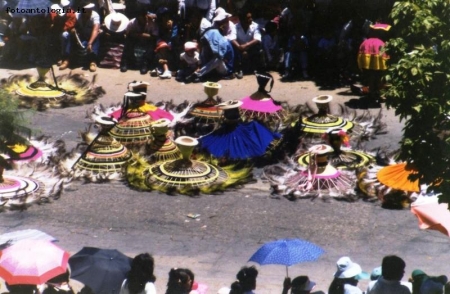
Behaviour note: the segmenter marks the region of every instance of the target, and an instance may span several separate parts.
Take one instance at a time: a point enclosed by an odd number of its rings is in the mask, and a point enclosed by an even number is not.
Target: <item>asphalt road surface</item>
[[[317,282],[317,289],[326,291],[332,279],[337,259],[342,256],[349,256],[367,272],[380,265],[384,255],[397,254],[407,262],[406,276],[418,267],[431,275],[447,274],[450,261],[448,237],[435,231],[420,231],[416,217],[408,210],[387,210],[380,207],[379,203],[311,200],[303,199],[292,202],[284,198],[270,199],[269,185],[260,180],[256,172],[257,182],[247,185],[241,189],[228,191],[219,195],[202,195],[198,197],[170,196],[156,192],[140,192],[132,190],[120,182],[97,184],[72,183],[59,200],[43,205],[35,205],[22,212],[0,212],[0,233],[32,228],[39,229],[59,239],[59,245],[73,253],[85,246],[117,249],[131,256],[143,252],[152,253],[156,259],[157,293],[164,293],[168,273],[171,267],[188,267],[194,271],[197,281],[205,283],[210,287],[208,293],[216,293],[221,286],[230,286],[241,266],[250,265],[247,260],[263,243],[281,238],[302,238],[320,245],[326,252],[318,261],[295,265],[289,268],[289,276],[309,275],[312,280]],[[152,101],[171,100],[175,102],[204,100],[205,96],[201,84],[180,84],[173,80],[161,80],[130,71],[124,74],[117,70],[99,69],[97,83],[106,90],[106,95],[97,102],[107,105],[121,102],[128,82],[135,80],[142,80],[150,82],[148,99]],[[35,113],[33,120],[35,129],[54,138],[63,138],[70,148],[80,141],[77,134],[87,126],[86,113],[90,111],[93,105],[82,106]],[[335,104],[357,99],[345,88],[330,90],[321,90],[311,81],[284,83],[279,81],[278,74],[276,78],[272,96],[276,99],[294,104],[306,103],[315,96],[323,94],[332,94]],[[286,272],[285,267],[276,265],[266,266],[256,265],[259,271],[256,293],[280,293]],[[366,144],[368,149],[379,147],[397,148],[402,126],[392,111],[383,107],[383,120],[388,124],[387,132]],[[225,100],[240,99],[256,90],[256,79],[250,75],[241,80],[221,81],[222,87],[218,95]],[[14,73],[37,73],[34,69],[15,71],[1,68],[0,77],[7,77]],[[201,214],[196,220],[187,217],[189,213]],[[90,80],[93,74],[82,70]],[[366,280],[359,283],[365,291]],[[380,109],[370,109],[373,114]]]

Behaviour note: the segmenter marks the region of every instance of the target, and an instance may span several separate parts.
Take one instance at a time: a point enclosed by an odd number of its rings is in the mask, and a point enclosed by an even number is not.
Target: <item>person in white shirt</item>
[[[262,60],[263,54],[261,47],[261,42],[262,36],[258,24],[253,21],[253,17],[251,12],[245,11],[239,15],[239,22],[236,26],[236,39],[231,41],[235,50],[235,60],[236,78],[242,78],[244,71],[248,73],[258,69],[257,66],[261,66],[263,64]]]
[[[180,54],[180,69],[178,70],[176,80],[180,82],[185,82],[187,77],[196,72],[200,70],[200,58],[196,42],[189,42],[184,43],[184,52]]]
[[[374,282],[369,283],[366,293],[369,294],[410,294],[411,292],[409,288],[401,283],[401,280],[404,275],[406,265],[403,259],[394,255],[384,256],[382,263],[382,273],[380,277]]]

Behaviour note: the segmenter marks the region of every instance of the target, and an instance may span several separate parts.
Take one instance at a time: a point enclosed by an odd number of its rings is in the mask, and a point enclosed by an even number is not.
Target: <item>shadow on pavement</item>
[[[344,103],[347,107],[354,109],[364,109],[377,108],[381,108],[381,103],[366,96],[363,96],[357,99],[351,99],[348,101]]]

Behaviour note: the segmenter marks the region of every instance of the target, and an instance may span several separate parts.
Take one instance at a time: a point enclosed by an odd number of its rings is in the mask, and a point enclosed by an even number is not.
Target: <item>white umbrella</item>
[[[14,244],[22,240],[42,240],[52,242],[58,241],[57,239],[48,234],[36,229],[24,229],[26,230],[21,230],[5,233],[0,235],[0,246],[4,245],[2,244],[6,244],[9,246]]]

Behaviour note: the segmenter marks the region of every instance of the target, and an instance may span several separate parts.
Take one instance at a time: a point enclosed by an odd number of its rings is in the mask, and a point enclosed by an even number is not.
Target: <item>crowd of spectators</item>
[[[341,8],[324,8],[313,0],[288,1],[284,0],[226,0],[126,0],[121,3],[114,3],[107,0],[63,0],[53,3],[51,13],[30,15],[7,13],[5,7],[10,5],[14,0],[7,0],[0,12],[4,26],[0,26],[0,45],[4,45],[1,52],[3,62],[14,64],[58,64],[60,70],[81,66],[93,72],[97,70],[97,66],[118,69],[122,72],[138,69],[142,75],[148,74],[165,80],[174,77],[181,82],[199,82],[212,74],[221,79],[238,79],[257,70],[279,71],[285,81],[296,79],[314,79],[321,84],[333,86],[349,82],[351,75],[359,73],[356,60],[359,46],[367,35],[369,20],[361,13],[365,8],[349,6]],[[332,9],[342,9],[340,14]]]
[[[450,285],[446,275],[431,276],[419,269],[413,271],[408,281],[403,280],[405,272],[406,263],[403,259],[395,255],[387,255],[382,260],[381,265],[373,269],[370,275],[362,270],[361,266],[346,256],[342,257],[337,261],[334,278],[328,288],[327,294],[439,294],[450,293]],[[223,294],[253,294],[258,292],[257,285],[258,270],[253,266],[244,266],[237,272],[235,281],[228,287],[223,287],[219,289],[208,289],[207,285],[198,282],[192,270],[185,268],[172,268],[168,274],[168,279],[165,294],[205,294],[205,292]],[[131,263],[131,268],[121,284],[120,294],[157,294],[155,284],[156,278],[153,273],[155,265],[153,257],[147,253],[142,253],[135,256]],[[51,294],[55,293],[64,294],[75,294],[70,284],[70,273],[68,269],[67,272],[50,280],[44,285],[7,285],[8,293],[33,294]],[[293,279],[286,277],[280,288],[281,294],[324,294],[324,291],[316,291],[319,287],[306,274]],[[361,279],[371,279],[366,289],[362,289],[357,285]],[[77,294],[95,294],[88,286],[84,286]]]

